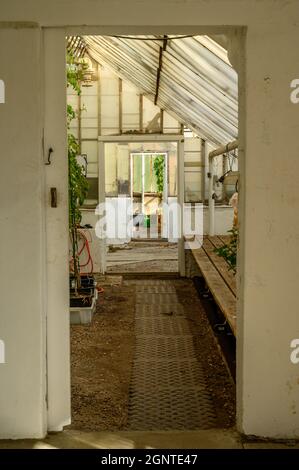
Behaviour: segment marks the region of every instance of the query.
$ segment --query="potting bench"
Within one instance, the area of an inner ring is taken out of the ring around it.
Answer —
[[[236,335],[236,280],[233,272],[228,269],[228,265],[226,261],[215,253],[214,249],[221,246],[229,240],[229,237],[225,236],[204,236],[203,243],[201,248],[191,248],[193,257],[205,281],[207,286],[219,308],[223,314],[231,329],[234,335]]]

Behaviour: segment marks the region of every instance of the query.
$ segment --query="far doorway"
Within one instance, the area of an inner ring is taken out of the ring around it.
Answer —
[[[107,251],[105,264],[107,273],[132,275],[137,273],[178,275],[179,269],[179,251],[177,235],[177,228],[180,218],[178,206],[179,195],[178,190],[178,153],[184,154],[180,147],[181,135],[148,135],[145,139],[138,135],[134,136],[107,136],[100,138],[99,159],[104,162],[99,166],[104,169],[105,182],[102,178],[105,189],[106,215],[108,230],[112,235],[106,238]],[[115,231],[109,229],[116,226]]]
[[[131,199],[133,207],[134,221],[133,228],[132,239],[162,239],[167,240],[167,218],[163,212],[163,208],[167,203],[168,194],[167,187],[167,153],[149,152],[144,153],[131,153],[130,158],[131,180]]]

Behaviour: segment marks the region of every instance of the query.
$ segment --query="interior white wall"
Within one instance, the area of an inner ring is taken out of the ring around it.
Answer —
[[[291,20],[292,16],[288,16],[289,21],[287,29],[283,24],[284,14],[281,8],[282,21],[273,21],[266,26],[258,22],[248,28],[246,39],[246,89],[240,89],[241,112],[244,117],[244,103],[246,99],[246,119],[243,119],[240,134],[242,144],[239,160],[241,174],[240,195],[240,214],[241,240],[239,280],[240,286],[238,361],[238,426],[247,434],[275,437],[299,437],[299,394],[298,367],[290,362],[290,343],[293,338],[298,338],[299,328],[298,318],[299,238],[299,219],[296,215],[299,208],[298,179],[299,163],[299,123],[298,116],[299,108],[290,101],[290,81],[299,74],[296,62],[298,54],[294,46],[299,36],[299,24]],[[299,16],[298,7],[294,16]],[[290,7],[287,15],[291,15]]]
[[[141,1],[137,0],[101,2],[74,0],[70,9],[70,2],[29,0],[24,10],[23,0],[11,0],[1,6],[2,22],[37,22],[42,26],[70,26],[69,32],[134,34],[141,33],[180,33],[200,32],[197,25],[209,26],[200,31],[215,33],[228,31],[224,25],[246,26],[247,32],[243,57],[245,73],[240,82],[240,164],[241,168],[240,197],[241,247],[240,251],[238,323],[238,429],[246,434],[270,437],[293,438],[299,435],[299,420],[298,366],[290,363],[290,340],[298,336],[297,287],[299,263],[298,255],[299,220],[295,215],[299,207],[297,177],[299,171],[298,106],[290,101],[290,82],[298,77],[297,44],[299,31],[298,0],[238,0],[189,0]],[[13,85],[13,97],[1,109],[0,143],[5,155],[10,155],[3,167],[2,202],[12,187],[17,192],[25,180],[24,199],[13,197],[15,205],[9,204],[2,213],[6,224],[1,234],[7,251],[2,256],[3,263],[1,281],[3,307],[1,320],[5,326],[8,354],[17,342],[19,349],[13,349],[13,362],[7,357],[6,371],[1,365],[2,436],[40,434],[43,428],[42,319],[42,287],[41,212],[41,179],[43,172],[39,165],[40,129],[39,113],[41,93],[37,78],[40,65],[35,56],[40,38],[31,30],[28,44],[26,31],[13,29],[15,24],[1,25],[13,30],[1,33],[1,79],[6,80],[7,92]],[[6,284],[8,263],[14,266],[13,273],[21,292],[26,292],[25,302],[20,295],[11,297],[11,286]],[[34,282],[24,274],[29,265],[34,273]],[[25,246],[21,257],[15,246]],[[64,103],[57,102],[57,109],[63,109]],[[23,124],[31,121],[25,133]],[[25,309],[26,316],[15,313]],[[14,322],[7,321],[16,314]],[[218,31],[210,25],[219,25]],[[24,93],[24,81],[28,84]],[[22,228],[22,235],[16,228]],[[16,43],[15,34],[20,38]]]
[[[44,187],[41,151],[42,135],[41,88],[41,32],[39,28],[17,29],[0,29],[0,75],[6,86],[6,102],[0,105],[0,147],[1,159],[0,182],[0,280],[0,336],[5,344],[5,364],[0,364],[0,438],[17,438],[42,437],[46,432],[46,349],[45,320],[46,307],[45,290],[45,266]]]

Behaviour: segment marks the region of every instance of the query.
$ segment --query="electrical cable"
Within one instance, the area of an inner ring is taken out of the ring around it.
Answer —
[[[105,35],[103,36],[110,37],[120,39],[136,40],[147,41],[164,41],[165,39],[165,37],[158,38],[138,37],[129,36],[115,35]],[[182,39],[194,37],[197,35],[182,35],[184,36],[179,36],[171,37],[167,36],[167,39],[168,41],[173,40]]]

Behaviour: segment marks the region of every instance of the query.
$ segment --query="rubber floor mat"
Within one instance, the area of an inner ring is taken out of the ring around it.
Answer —
[[[216,419],[209,393],[207,389],[203,369],[196,356],[190,326],[184,312],[184,306],[180,303],[176,294],[175,282],[169,281],[149,281],[136,283],[135,333],[136,337],[134,361],[130,387],[128,424],[126,430],[192,430],[214,428]]]

